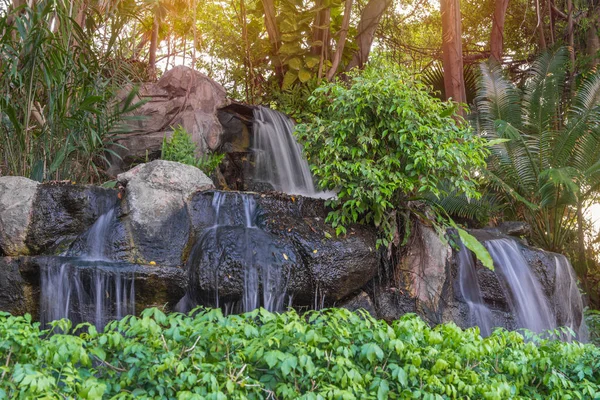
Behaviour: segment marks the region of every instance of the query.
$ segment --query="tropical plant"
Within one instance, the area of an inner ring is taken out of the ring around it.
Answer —
[[[124,24],[113,23],[113,31],[105,37],[108,43],[104,53],[98,53],[93,37],[88,35],[73,18],[69,3],[55,0],[41,0],[0,15],[0,122],[0,173],[27,176],[37,180],[54,179],[71,179],[79,181],[94,181],[99,179],[107,162],[105,155],[114,135],[121,131],[122,116],[135,108],[133,91],[123,102],[114,102],[114,95],[127,81],[127,68],[107,69],[121,66],[114,62],[116,38]]]
[[[348,83],[338,81],[318,87],[310,99],[315,111],[312,121],[297,125],[296,132],[303,145],[314,174],[323,190],[337,190],[338,197],[328,202],[335,208],[327,217],[339,234],[344,233],[346,224],[357,222],[373,223],[385,232],[378,243],[389,245],[395,230],[394,210],[410,201],[423,197],[426,193],[437,197],[446,195],[445,187],[451,187],[473,198],[480,197],[476,187],[477,170],[484,166],[487,153],[484,140],[474,135],[468,124],[454,116],[456,106],[450,102],[443,102],[429,95],[427,91],[428,87],[403,70],[380,69],[372,67],[360,74],[352,74]]]
[[[580,257],[584,255],[583,246],[584,209],[586,202],[600,189],[600,73],[592,73],[585,77],[572,96],[565,86],[568,72],[569,52],[565,47],[556,51],[543,53],[533,63],[522,88],[518,88],[507,79],[499,65],[492,63],[482,64],[479,94],[476,104],[476,128],[481,136],[494,141],[488,161],[488,169],[483,172],[489,183],[490,191],[500,195],[506,207],[505,213],[528,221],[532,227],[532,239],[538,245],[552,251],[564,251],[576,231]]]
[[[214,153],[209,153],[198,156],[197,151],[197,146],[190,135],[182,126],[178,126],[173,130],[173,134],[169,139],[165,136],[163,139],[161,159],[166,160],[173,161],[193,166],[202,170],[205,174],[210,175],[218,166],[224,158],[224,154]]]
[[[527,341],[520,333],[498,330],[483,340],[477,328],[462,330],[452,323],[431,328],[412,313],[390,324],[375,320],[365,312],[356,314],[343,309],[332,309],[300,315],[293,311],[275,315],[262,309],[242,315],[223,316],[220,309],[193,312],[189,315],[175,313],[167,315],[157,309],[146,309],[139,318],[131,316],[108,324],[102,334],[88,324],[80,325],[73,330],[68,320],[55,321],[50,330],[40,330],[40,323],[31,323],[31,316],[15,317],[0,312],[0,398],[150,399],[154,398],[202,399],[410,399],[477,398],[495,400],[512,398],[533,399],[598,398],[600,394],[600,349],[594,346],[543,339],[527,334]],[[59,334],[61,330],[78,334]]]

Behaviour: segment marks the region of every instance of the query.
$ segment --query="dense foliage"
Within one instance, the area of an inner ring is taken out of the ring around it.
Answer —
[[[528,221],[532,227],[532,239],[539,247],[564,253],[569,245],[578,244],[583,246],[585,223],[583,216],[584,209],[600,187],[600,73],[592,73],[585,77],[572,94],[566,87],[569,57],[568,49],[562,48],[554,52],[544,53],[534,62],[522,89],[518,88],[507,79],[498,65],[483,64],[479,95],[477,103],[477,127],[480,134],[491,139],[500,139],[492,147],[485,176],[493,193],[500,197],[506,216]]]
[[[157,309],[147,309],[138,317],[131,317],[109,324],[103,333],[97,333],[90,325],[78,327],[88,332],[77,335],[50,334],[29,318],[0,314],[0,398],[70,397],[93,399],[108,398],[129,399],[138,398],[217,399],[235,398],[326,399],[378,399],[411,398],[434,399],[467,398],[498,399],[514,398],[533,399],[596,398],[600,395],[600,349],[593,346],[532,338],[526,341],[520,333],[499,330],[483,340],[476,329],[462,330],[452,324],[441,325],[432,329],[414,315],[408,315],[390,325],[343,309],[333,309],[299,315],[293,311],[281,314],[272,314],[262,309],[247,314],[224,317],[218,309],[198,312],[190,316],[179,314],[166,315]],[[71,330],[69,321],[55,321],[53,329]]]
[[[169,138],[164,137],[162,148],[161,159],[165,160],[172,161],[194,166],[202,170],[205,174],[209,175],[218,167],[224,156],[223,154],[213,153],[204,154],[199,156],[197,153],[197,145],[193,140],[190,134],[183,127],[179,126],[173,130],[173,135]]]
[[[124,25],[114,22],[112,32],[104,34],[109,43],[101,52],[95,46],[98,37],[89,36],[72,18],[72,12],[68,3],[52,0],[45,0],[0,15],[0,126],[0,175],[22,175],[36,180],[69,179],[80,181],[99,181],[107,164],[105,156],[116,134],[122,130],[122,116],[139,105],[132,102],[134,93],[118,104],[114,101],[114,94],[128,82],[128,66],[115,59],[115,40]]]
[[[342,206],[329,214],[328,219],[337,229],[338,233],[344,232],[344,225],[354,222],[373,222],[387,233],[382,240],[386,245],[394,231],[393,209],[425,193],[441,196],[445,194],[443,183],[474,198],[478,197],[475,180],[478,169],[484,167],[487,153],[485,141],[475,135],[468,125],[454,116],[455,106],[452,102],[443,102],[429,95],[426,87],[405,71],[371,68],[358,75],[354,75],[348,83],[339,81],[318,87],[310,99],[316,114],[307,122],[297,126],[296,133],[303,144],[314,174],[323,189],[338,190],[338,197],[331,202]]]

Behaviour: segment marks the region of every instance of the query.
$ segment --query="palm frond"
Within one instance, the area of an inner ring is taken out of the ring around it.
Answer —
[[[524,88],[522,107],[524,124],[528,132],[532,135],[538,136],[549,130],[555,125],[558,115],[560,102],[565,82],[567,69],[567,65],[569,61],[569,53],[566,48],[562,47],[554,52],[546,51],[536,59],[529,70]]]
[[[594,73],[585,79],[582,84],[578,87],[569,110],[564,130],[560,134],[554,151],[555,157],[555,166],[563,166],[569,164],[572,157],[578,154],[583,154],[581,150],[575,150],[581,138],[585,135],[589,134],[598,137],[599,132],[597,128],[600,123],[600,73]]]
[[[520,106],[521,98],[520,91],[505,77],[500,65],[491,61],[486,63],[482,63],[480,68],[481,74],[478,95],[476,100],[477,104],[478,122],[483,130],[482,134],[490,136],[495,134],[495,121],[500,120],[505,121],[517,129],[520,129],[522,122]]]

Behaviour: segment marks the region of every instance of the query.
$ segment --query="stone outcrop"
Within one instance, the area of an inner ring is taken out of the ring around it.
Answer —
[[[199,153],[205,153],[209,150],[215,150],[221,143],[222,127],[217,116],[217,110],[228,104],[225,89],[207,76],[188,67],[178,66],[166,72],[157,83],[143,84],[133,102],[146,102],[131,113],[136,119],[128,121],[128,133],[117,138],[117,145],[112,148],[121,158],[112,157],[109,172],[115,175],[126,170],[132,163],[159,158],[164,136],[170,137],[174,128],[180,125],[190,134],[197,145]],[[124,101],[132,88],[128,88],[121,93],[121,97]]]
[[[175,266],[181,265],[183,251],[188,241],[190,225],[185,202],[192,193],[214,188],[212,181],[198,168],[169,161],[157,160],[149,163],[140,165],[125,173],[118,176],[118,183],[125,187],[125,194],[122,220],[131,238],[132,248],[129,260],[148,263],[153,261],[157,263]]]
[[[33,212],[33,203],[39,183],[23,177],[8,177],[0,177],[0,253],[7,255],[27,254],[29,251],[25,243],[26,239],[27,229],[30,223]]]

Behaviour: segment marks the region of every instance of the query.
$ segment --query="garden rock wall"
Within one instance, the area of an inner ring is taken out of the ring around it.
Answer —
[[[351,309],[363,308],[379,318],[392,321],[409,312],[417,313],[432,324],[453,321],[462,326],[468,326],[468,308],[458,289],[458,267],[451,244],[440,238],[434,229],[415,220],[409,244],[391,250],[375,248],[376,230],[370,226],[350,225],[346,236],[336,236],[334,231],[325,221],[328,211],[322,200],[272,193],[216,191],[212,182],[199,169],[167,161],[155,161],[137,167],[119,176],[117,189],[75,185],[70,182],[38,184],[25,178],[15,177],[0,177],[0,310],[18,314],[26,312],[38,315],[41,270],[52,264],[73,261],[73,256],[84,254],[90,230],[99,217],[111,209],[114,217],[103,236],[107,258],[135,272],[137,311],[152,305],[165,305],[171,310],[186,294],[196,304],[215,305],[213,300],[217,294],[225,301],[239,302],[243,294],[249,247],[254,253],[254,258],[285,274],[285,286],[295,305],[302,309],[332,306],[342,306]],[[483,299],[504,326],[511,327],[514,323],[507,298],[496,275],[478,263],[477,268]],[[542,284],[545,294],[552,299],[556,289],[556,260],[555,255],[521,244],[522,252]],[[472,231],[482,241],[507,237],[496,231]],[[223,223],[215,220],[216,206],[229,222]],[[246,215],[244,209],[253,209],[251,216]]]

